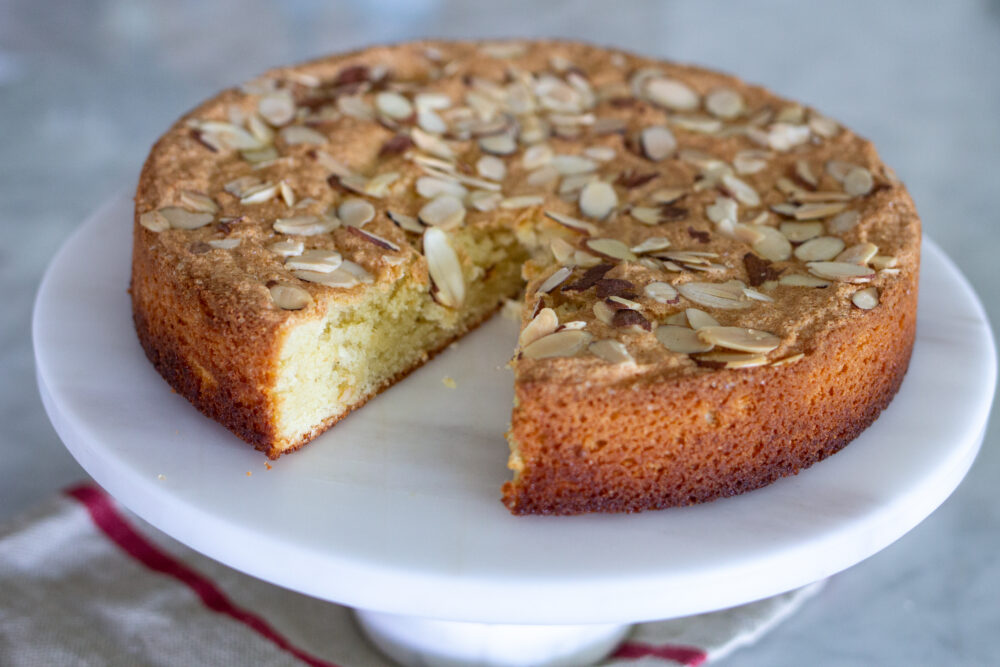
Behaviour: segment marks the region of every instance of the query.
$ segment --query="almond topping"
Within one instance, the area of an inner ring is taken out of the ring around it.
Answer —
[[[673,304],[679,302],[679,292],[671,285],[664,282],[653,282],[646,285],[643,290],[645,295],[658,303],[665,304]]]
[[[716,326],[697,327],[697,335],[700,340],[727,349],[755,353],[767,353],[777,348],[781,342],[780,338],[764,331],[740,327]],[[688,320],[692,319],[690,313],[688,313]]]
[[[289,257],[285,262],[285,267],[290,270],[301,270],[322,273],[330,273],[339,268],[343,261],[342,255],[336,251],[320,249],[311,249],[303,252],[299,255]]]
[[[670,351],[682,354],[689,354],[706,352],[712,349],[714,345],[702,341],[692,329],[686,327],[667,324],[658,327],[654,333],[660,343]]]
[[[634,364],[635,360],[628,351],[624,344],[616,340],[607,339],[594,342],[589,345],[589,351],[604,360],[614,364]]]
[[[423,234],[423,247],[431,279],[437,289],[436,296],[437,300],[446,307],[457,308],[463,303],[465,296],[465,284],[461,264],[457,255],[451,245],[447,233],[442,229],[433,226]]]
[[[522,348],[543,337],[555,332],[559,326],[558,316],[552,308],[546,307],[541,309],[529,323],[524,328],[519,335],[518,344]]]
[[[872,287],[860,290],[854,293],[851,298],[853,304],[859,308],[865,310],[869,310],[875,308],[879,303],[879,297],[877,288]]]
[[[588,239],[585,244],[592,250],[604,256],[620,260],[629,261],[635,261],[638,257],[624,243],[616,239],[599,238],[601,239]]]
[[[701,310],[694,308],[687,308],[684,312],[688,325],[696,331],[706,327],[721,327],[720,323],[708,314]]]
[[[308,291],[300,287],[296,286],[278,283],[273,285],[269,289],[270,295],[274,304],[280,308],[286,310],[299,310],[304,308],[312,303],[312,298]]]
[[[461,200],[453,195],[442,194],[424,205],[418,213],[418,218],[423,224],[434,227],[440,227],[444,229],[450,229],[461,225],[466,215],[466,210]]]
[[[524,357],[531,359],[537,359],[557,357],[570,357],[575,356],[585,349],[593,337],[590,333],[580,330],[562,330],[537,339],[522,349],[522,353]]]
[[[602,181],[595,181],[586,185],[581,191],[579,199],[579,204],[581,211],[585,216],[599,220],[603,220],[614,210],[618,203],[617,194],[611,185]]]
[[[177,207],[166,207],[158,209],[157,213],[164,218],[169,223],[170,227],[188,230],[197,229],[205,226],[214,220],[214,215],[210,213],[189,211],[183,208]]]
[[[875,271],[865,266],[842,262],[818,261],[808,263],[807,266],[811,273],[821,278],[852,283],[867,282],[874,278]]]
[[[648,159],[658,162],[665,159],[671,155],[677,148],[677,142],[672,132],[666,126],[653,126],[643,129],[640,135],[640,142],[643,152]]]
[[[742,285],[735,282],[729,283],[722,283],[688,282],[676,287],[682,296],[698,304],[712,308],[732,310],[733,309],[744,309],[750,307],[751,303],[742,290]]]
[[[818,261],[828,261],[833,259],[844,249],[845,245],[844,241],[838,237],[822,236],[807,241],[795,249],[794,254],[799,260],[807,262]]]
[[[337,212],[339,218],[344,225],[350,227],[362,227],[373,219],[376,212],[374,207],[370,202],[358,198],[352,197],[344,200],[339,206]]]

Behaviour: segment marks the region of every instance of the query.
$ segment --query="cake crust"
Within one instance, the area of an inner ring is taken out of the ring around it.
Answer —
[[[184,116],[153,147],[137,186],[131,291],[136,332],[149,360],[170,385],[199,410],[272,458],[299,448],[482,321],[520,287],[510,275],[525,259],[523,333],[514,357],[516,402],[508,435],[514,479],[503,485],[503,501],[513,513],[629,512],[700,502],[757,488],[813,464],[843,447],[874,421],[899,388],[911,354],[915,331],[920,233],[919,219],[907,192],[869,142],[821,114],[728,75],[572,42],[424,42],[370,48],[275,70],[237,89],[226,90]],[[287,428],[288,349],[293,335],[402,287],[422,298],[418,320],[435,322],[438,331],[425,348],[293,432]],[[310,253],[336,258],[338,268],[301,262]],[[430,212],[428,203],[457,192],[456,200]],[[445,241],[431,246],[425,231],[437,227]]]

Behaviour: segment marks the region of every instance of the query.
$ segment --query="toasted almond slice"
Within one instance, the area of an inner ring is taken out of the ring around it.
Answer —
[[[739,152],[734,156],[733,165],[737,173],[744,175],[757,173],[767,167],[772,154],[768,151],[753,149]]]
[[[311,236],[327,233],[340,226],[340,219],[314,216],[294,216],[287,218],[278,218],[273,224],[274,230],[280,233],[292,235]]]
[[[809,126],[780,122],[773,124],[767,133],[767,143],[772,149],[780,151],[787,151],[807,141],[810,134]]]
[[[581,220],[553,211],[545,211],[544,214],[554,221],[568,228],[591,235],[598,233],[597,225]]]
[[[361,281],[352,273],[343,268],[340,268],[328,273],[303,270],[292,271],[294,276],[304,281],[317,283],[336,288],[349,288],[358,285]]]
[[[627,309],[634,310],[642,310],[642,305],[635,301],[616,295],[608,296],[608,301],[615,303]]]
[[[734,199],[724,196],[718,196],[712,204],[706,207],[706,216],[714,223],[719,224],[726,220],[734,222],[737,220],[738,212],[738,204]]]
[[[830,160],[826,162],[825,167],[826,172],[836,180],[842,183],[850,171],[855,168],[856,165],[840,160]]]
[[[157,213],[164,218],[172,228],[189,230],[201,228],[210,223],[214,220],[214,214],[203,212],[195,212],[179,207],[165,207],[158,209]]]
[[[744,181],[730,174],[724,174],[721,179],[722,185],[741,203],[747,206],[754,207],[759,206],[761,202],[759,195],[755,189]]]
[[[480,149],[487,153],[494,155],[510,155],[517,151],[518,147],[517,141],[513,134],[505,132],[503,133],[490,135],[482,137],[478,141]]]
[[[455,158],[454,152],[447,143],[440,138],[419,128],[412,128],[410,135],[417,147],[438,158],[451,161]]]
[[[578,155],[572,155],[563,154],[552,157],[551,164],[564,176],[589,173],[597,170],[598,164],[592,160]]]
[[[417,194],[428,199],[432,199],[442,194],[448,194],[459,198],[463,198],[468,194],[468,190],[461,184],[455,180],[428,176],[424,176],[417,179],[415,186]]]
[[[696,327],[698,338],[704,342],[727,349],[753,353],[767,353],[777,348],[781,343],[781,339],[770,333],[749,328],[725,326],[706,326]],[[688,319],[691,320],[691,314],[688,312]]]
[[[609,146],[593,146],[586,148],[583,152],[584,156],[591,158],[600,162],[607,162],[613,160],[616,155],[615,149]]]
[[[595,181],[586,185],[580,192],[579,203],[581,211],[585,216],[599,220],[603,220],[614,210],[618,203],[617,193],[611,185],[603,181]]]
[[[877,255],[871,258],[870,262],[875,269],[880,270],[890,269],[898,264],[898,260],[895,256],[885,255]]]
[[[680,311],[669,315],[663,323],[666,324],[690,328],[687,319],[685,311]]]
[[[837,234],[843,234],[854,228],[860,220],[860,215],[858,211],[852,210],[848,210],[840,213],[827,222],[827,226],[830,233]]]
[[[737,117],[743,113],[745,109],[745,104],[741,95],[736,91],[730,88],[716,88],[707,94],[705,100],[706,109],[712,114],[720,118],[727,119],[732,119]]]
[[[869,242],[865,242],[849,247],[835,257],[835,261],[840,262],[844,262],[862,265],[865,265],[875,257],[878,251],[878,246]]]
[[[763,234],[763,238],[752,245],[755,252],[764,258],[773,261],[783,261],[788,259],[792,253],[792,248],[791,244],[783,234],[774,228],[761,225],[757,230]]]
[[[536,359],[559,357],[570,357],[575,356],[585,349],[594,337],[589,332],[578,330],[562,330],[537,339],[522,349],[522,353],[525,358]]]
[[[518,344],[522,348],[543,337],[555,332],[559,326],[559,321],[556,313],[552,308],[546,307],[540,310],[525,327],[519,335]]]
[[[391,211],[387,211],[387,215],[392,222],[405,231],[421,234],[424,232],[425,228],[415,217]]]
[[[467,198],[468,204],[474,209],[478,211],[491,211],[496,209],[500,204],[503,198],[500,192],[492,192],[480,190],[475,190]]]
[[[835,121],[814,111],[811,111],[808,123],[812,131],[819,136],[826,138],[833,138],[840,130],[839,124]]]
[[[546,144],[536,144],[526,149],[522,157],[522,165],[525,170],[532,171],[548,165],[552,160],[554,156],[554,152],[550,146]]]
[[[558,193],[566,200],[572,199],[572,195],[580,190],[588,184],[599,179],[595,173],[582,173],[564,176],[559,184]]]
[[[166,230],[171,227],[169,220],[159,211],[148,211],[139,216],[139,224],[151,231],[158,233]]]
[[[560,265],[566,265],[572,263],[573,256],[576,249],[562,238],[556,237],[550,240],[550,248],[555,259]]]
[[[465,282],[460,260],[451,245],[447,234],[442,228],[432,227],[423,234],[423,247],[428,266],[430,276],[437,289],[436,299],[446,307],[457,308],[464,302],[465,294]]]
[[[814,188],[818,187],[819,182],[808,161],[804,159],[798,159],[795,164],[795,175],[803,182]]]
[[[376,198],[382,198],[389,193],[389,188],[400,176],[400,172],[386,172],[369,179],[363,188],[364,194]]]
[[[879,296],[877,288],[873,287],[863,289],[859,290],[854,293],[851,298],[853,304],[859,308],[865,310],[869,310],[875,308],[879,303]]]
[[[442,134],[448,131],[448,125],[434,109],[425,108],[421,108],[417,110],[416,119],[417,125],[426,132],[433,134]]]
[[[798,354],[791,355],[771,362],[769,366],[777,367],[794,364],[804,358],[804,353],[796,353]]]
[[[444,229],[450,229],[461,225],[466,215],[466,210],[460,198],[443,193],[423,206],[418,213],[418,218],[423,224],[434,227],[440,227]]]
[[[665,304],[673,304],[679,302],[679,293],[673,286],[667,283],[656,281],[646,285],[643,290],[645,295],[658,303]]]
[[[215,239],[207,241],[207,244],[211,247],[216,249],[229,250],[237,248],[241,243],[241,238],[226,238],[224,239]]]
[[[265,147],[260,140],[243,128],[228,122],[216,121],[199,121],[196,128],[203,133],[203,138],[214,144],[218,144],[232,150],[258,150]]]
[[[304,250],[304,243],[300,241],[288,239],[288,240],[279,241],[271,245],[269,249],[280,256],[284,257],[288,257],[302,254]]]
[[[597,320],[606,325],[611,326],[613,321],[615,310],[602,300],[594,302],[592,309]]]
[[[322,273],[330,273],[339,268],[343,261],[342,255],[335,250],[315,249],[309,249],[296,256],[290,256],[285,262],[285,267],[290,270],[301,270]]]
[[[830,287],[831,283],[811,275],[795,274],[784,274],[777,280],[780,285],[798,287],[823,288]]]
[[[273,126],[278,127],[285,125],[294,119],[296,111],[295,103],[290,92],[286,90],[282,90],[269,93],[261,97],[258,103],[258,114]]]
[[[688,308],[684,311],[688,325],[694,330],[698,330],[705,327],[717,327],[721,326],[719,322],[712,317],[707,313],[699,309],[693,308]]]
[[[689,354],[706,352],[712,349],[713,345],[700,340],[695,331],[687,327],[665,324],[656,328],[655,335],[659,342],[670,351],[682,354]]]
[[[309,292],[300,287],[292,285],[278,283],[273,285],[268,289],[273,303],[278,307],[285,310],[299,310],[304,308],[311,304],[313,300]]]
[[[291,145],[307,144],[316,145],[323,145],[328,142],[328,138],[323,134],[309,127],[301,125],[291,125],[282,128],[279,134],[282,139],[286,144]]]
[[[374,101],[376,109],[386,116],[395,120],[404,120],[411,117],[414,112],[412,103],[405,97],[397,92],[391,91],[382,91],[376,94]]]
[[[665,237],[654,236],[646,239],[639,244],[632,247],[631,251],[637,255],[652,252],[661,251],[669,248],[671,244],[669,239]]]
[[[372,232],[368,231],[356,226],[347,227],[347,231],[385,250],[392,252],[399,252],[401,248],[393,242]]]
[[[341,265],[340,270],[346,271],[352,275],[361,282],[369,284],[374,283],[374,276],[370,273],[362,266],[349,260],[344,260]]]
[[[833,260],[844,248],[845,244],[843,240],[837,237],[827,236],[822,236],[808,240],[794,250],[794,254],[798,259],[805,262]]]
[[[530,172],[525,180],[526,184],[536,187],[545,187],[557,181],[560,177],[559,172],[551,165],[547,165]]]
[[[844,262],[819,261],[806,263],[809,271],[820,278],[842,282],[857,283],[868,282],[876,276],[874,270],[868,267]]]
[[[617,364],[635,364],[635,360],[629,352],[624,344],[616,340],[608,339],[592,342],[588,348],[590,352],[610,363]]]
[[[282,199],[287,207],[294,207],[297,201],[293,189],[284,181],[279,182],[279,191]]]
[[[585,244],[592,250],[602,255],[615,259],[626,261],[634,261],[638,259],[636,255],[622,241],[615,239],[600,238],[596,239],[588,239]]]
[[[337,214],[343,224],[350,227],[362,227],[373,219],[376,212],[374,207],[369,201],[354,197],[350,197],[345,199],[338,207]]]
[[[720,364],[727,369],[747,368],[764,365],[768,363],[766,356],[759,354],[752,354],[737,352],[713,351],[707,353],[698,355],[695,361],[714,365]]]
[[[506,174],[506,164],[499,158],[492,155],[485,155],[480,157],[476,163],[476,169],[478,174],[483,177],[495,181],[502,181]]]
[[[870,171],[862,167],[855,167],[846,173],[842,184],[846,193],[852,196],[862,196],[868,194],[872,189],[874,185],[874,180]]]
[[[190,190],[182,190],[179,196],[179,200],[183,207],[189,210],[197,212],[214,214],[218,212],[219,208],[216,202],[210,197],[203,193]]]
[[[561,267],[554,272],[540,284],[536,292],[542,294],[546,294],[550,292],[567,280],[572,273],[571,267]]]
[[[821,203],[808,203],[798,206],[795,210],[794,217],[798,220],[813,220],[826,217],[840,213],[846,208],[846,203],[842,202],[825,202]]]
[[[546,201],[544,195],[520,195],[503,198],[499,203],[499,207],[503,209],[514,210],[528,208],[541,205]]]
[[[629,209],[629,215],[641,223],[651,226],[659,225],[663,220],[659,208],[640,206],[634,206]]]
[[[743,294],[742,285],[734,283],[721,283],[689,282],[677,286],[678,291],[686,298],[698,304],[712,308],[732,310],[737,309],[744,309],[751,306],[751,301]]]
[[[655,104],[677,111],[691,111],[697,109],[700,104],[700,99],[697,93],[686,84],[678,80],[666,77],[656,77],[646,80],[643,88],[646,98]]]
[[[817,221],[799,222],[785,221],[780,224],[779,229],[782,234],[790,241],[794,243],[802,243],[822,235],[824,231],[824,223]]]
[[[665,126],[657,126],[645,127],[640,134],[640,142],[643,152],[648,159],[658,162],[665,159],[671,155],[677,148],[677,141],[670,129]]]
[[[650,199],[657,204],[672,204],[676,202],[687,194],[686,190],[682,188],[663,188],[650,193]]]

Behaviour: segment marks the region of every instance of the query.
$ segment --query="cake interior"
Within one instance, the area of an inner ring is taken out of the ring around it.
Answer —
[[[410,270],[400,280],[365,291],[361,299],[347,305],[332,297],[322,310],[323,316],[288,328],[276,362],[275,401],[273,406],[279,433],[272,457],[301,445],[428,359],[433,354],[487,318],[506,299],[514,296],[522,289],[521,266],[528,255],[511,230],[498,226],[485,229],[461,229],[450,235],[463,266],[467,294],[460,308],[446,308],[435,301],[426,283],[415,278]]]

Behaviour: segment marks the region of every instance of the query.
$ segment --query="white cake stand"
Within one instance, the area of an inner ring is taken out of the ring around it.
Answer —
[[[302,450],[272,464],[172,392],[146,360],[133,332],[127,290],[130,263],[131,203],[119,197],[92,216],[55,256],[38,293],[33,328],[39,386],[50,418],[69,450],[98,483],[139,516],[187,545],[234,568],[286,588],[360,609],[364,629],[397,659],[410,664],[581,664],[611,649],[630,623],[717,610],[790,590],[839,572],[886,547],[931,513],[957,487],[979,450],[995,386],[997,357],[983,309],[967,282],[933,242],[924,243],[917,345],[911,366],[899,395],[876,423],[844,451],[798,475],[745,495],[698,506],[625,516],[511,517],[499,501],[499,486],[507,478],[505,432],[512,398],[511,377],[505,367],[517,333],[513,323],[496,318]],[[458,383],[454,390],[441,383],[447,375]]]

